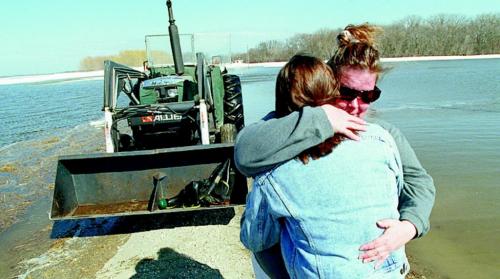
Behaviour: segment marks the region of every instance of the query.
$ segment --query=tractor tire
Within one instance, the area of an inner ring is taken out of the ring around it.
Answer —
[[[244,127],[243,98],[242,99],[241,85],[240,78],[236,75],[228,74],[223,75],[224,91],[224,124],[233,124],[236,126],[236,130],[239,131]]]
[[[228,123],[224,123],[220,130],[221,132],[221,143],[234,143],[236,139],[237,131],[236,127],[234,124]]]

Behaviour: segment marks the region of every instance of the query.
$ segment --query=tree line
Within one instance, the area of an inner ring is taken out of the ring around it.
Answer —
[[[440,14],[426,19],[416,16],[409,16],[392,24],[383,26],[384,32],[379,39],[378,44],[382,57],[432,56],[465,55],[494,54],[500,53],[500,14],[487,14],[479,15],[474,18],[458,15],[448,15]],[[333,55],[336,45],[336,36],[342,29],[328,29],[324,28],[310,34],[297,34],[285,40],[271,40],[262,42],[244,52],[232,54],[232,61],[241,60],[248,63],[285,61],[298,52],[305,52],[326,60]],[[114,56],[85,57],[80,64],[80,70],[89,70],[102,69],[104,60],[110,60],[130,66],[141,66],[146,57],[145,50],[126,50]]]
[[[389,25],[381,26],[385,30],[379,39],[378,45],[382,57],[433,56],[466,55],[495,54],[500,53],[500,14],[487,14],[479,15],[472,19],[464,16],[442,14],[425,19],[415,16],[410,16]],[[343,29],[322,29],[312,34],[297,34],[283,41],[271,40],[263,42],[243,53],[234,54],[232,59],[239,59],[250,63],[261,62],[286,61],[297,52],[305,52],[326,60],[332,56],[336,47],[336,36]]]

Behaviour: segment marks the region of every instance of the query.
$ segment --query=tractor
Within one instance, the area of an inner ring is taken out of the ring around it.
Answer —
[[[147,58],[141,70],[108,60],[104,62],[104,97],[103,104],[105,153],[72,155],[59,157],[51,213],[52,220],[162,213],[233,206],[244,203],[247,190],[247,179],[235,168],[233,160],[234,141],[237,133],[244,126],[243,103],[240,78],[227,72],[220,61],[228,58],[220,54],[212,55],[208,64],[205,52],[195,52],[193,34],[180,35],[173,16],[172,3],[168,0],[167,9],[169,18],[168,35],[149,35],[145,38]],[[157,42],[166,42],[163,46]],[[127,95],[125,99],[118,97]]]

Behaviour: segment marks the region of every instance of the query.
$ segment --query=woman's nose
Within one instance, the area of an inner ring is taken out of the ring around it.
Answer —
[[[354,99],[353,99],[350,104],[351,107],[354,108],[359,108],[359,97],[358,97]]]

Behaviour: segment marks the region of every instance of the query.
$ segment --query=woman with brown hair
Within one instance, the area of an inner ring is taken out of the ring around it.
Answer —
[[[337,107],[327,104],[317,107],[305,106],[284,117],[276,118],[274,112],[265,117],[262,121],[248,126],[239,133],[235,148],[235,160],[240,171],[248,176],[253,176],[270,170],[282,163],[295,157],[303,151],[316,145],[335,135],[342,135],[349,139],[360,140],[354,132],[363,129],[363,118],[371,102],[378,98],[381,92],[375,85],[381,71],[378,49],[375,44],[375,38],[380,29],[372,25],[365,24],[356,26],[349,25],[337,36],[338,48],[328,63],[340,80],[340,90],[342,101]],[[405,182],[399,200],[399,218],[379,220],[371,226],[384,228],[384,234],[360,246],[360,258],[365,262],[383,263],[392,251],[396,250],[412,239],[425,235],[429,229],[429,217],[434,203],[435,191],[432,179],[421,165],[409,143],[397,128],[385,122],[376,121],[392,135],[400,152]],[[264,251],[257,254],[257,259],[273,256]],[[265,271],[273,273],[269,268]]]
[[[276,117],[283,117],[305,106],[315,107],[327,104],[333,105],[338,101],[340,96],[338,91],[339,85],[335,79],[332,70],[324,63],[318,59],[311,56],[298,54],[292,57],[288,63],[282,68],[277,77],[275,94],[275,109]],[[319,144],[304,151],[299,156],[301,161],[307,164],[309,157],[316,159],[322,156],[329,154],[334,146],[338,144],[343,138],[339,133]]]
[[[247,205],[241,221],[241,239],[244,245],[254,253],[259,253],[279,243],[287,272],[293,278],[402,278],[408,269],[404,246],[392,252],[378,270],[374,264],[364,264],[358,258],[358,246],[382,234],[383,230],[370,225],[378,220],[386,218],[398,218],[398,198],[403,183],[401,165],[397,148],[389,133],[376,124],[368,124],[359,141],[341,141],[342,137],[337,135],[300,153],[297,160],[293,159],[255,177],[254,185],[247,198]],[[279,72],[276,85],[276,117],[283,117],[306,106],[316,107],[327,104],[338,106],[344,103],[338,91],[338,84],[331,69],[319,59],[310,56],[296,55]]]

